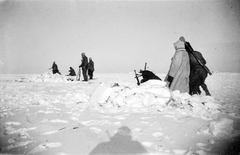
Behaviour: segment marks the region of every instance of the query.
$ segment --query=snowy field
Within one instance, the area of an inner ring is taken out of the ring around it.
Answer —
[[[169,155],[181,154],[188,155],[198,155],[239,154],[240,138],[240,73],[215,73],[207,78],[206,82],[212,96],[205,96],[205,94],[191,96],[187,94],[181,94],[177,91],[171,92],[165,86],[164,82],[153,80],[145,83],[140,86],[136,86],[136,80],[133,73],[123,74],[95,74],[94,79],[88,82],[78,81],[71,81],[68,76],[53,75],[47,73],[39,75],[0,75],[0,153],[5,154],[47,154],[51,155],[100,154],[146,154]],[[166,74],[156,74],[163,80]]]

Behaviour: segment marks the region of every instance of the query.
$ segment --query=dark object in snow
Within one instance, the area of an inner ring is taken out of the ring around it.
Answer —
[[[142,81],[141,79],[140,83],[143,83],[149,80],[154,80],[152,79],[157,80],[161,80],[161,78],[160,78],[152,72],[148,70],[140,70],[140,73],[142,77]]]
[[[198,51],[193,50],[192,45],[191,47],[190,43],[185,41],[184,37],[181,37],[181,38],[185,43],[185,47],[187,52],[188,52],[190,63],[190,71],[189,86],[190,88],[189,93],[190,95],[197,94],[201,94],[200,87],[200,85],[205,92],[207,96],[208,95],[211,96],[206,84],[205,85],[205,81],[208,75],[212,75],[211,71],[210,71],[206,65],[206,61],[201,53]]]
[[[95,69],[94,68],[94,63],[91,57],[89,58],[88,69],[88,73],[89,79],[93,79],[93,73]]]
[[[49,69],[52,69],[52,73],[55,74],[57,73],[61,75],[61,73],[59,72],[57,64],[54,62],[56,61],[54,61],[51,68]]]
[[[75,70],[71,67],[70,68],[68,77],[69,76],[76,76]]]
[[[119,87],[119,84],[117,83],[115,83],[111,86],[114,87]]]
[[[139,76],[142,76],[136,73],[136,70],[134,70],[136,81],[137,79],[137,85],[140,85]]]
[[[88,69],[88,57],[84,54],[86,53],[82,53],[82,62],[80,66],[78,66],[82,68],[82,72],[84,80],[82,81],[88,81],[87,71]]]
[[[212,75],[212,73],[206,65],[206,62],[204,58],[203,58],[201,53],[197,51],[194,51],[189,42],[185,42],[185,47],[188,53],[189,53],[190,61],[195,61],[195,64],[197,64],[201,66],[209,75]]]
[[[200,87],[201,86],[204,91],[205,91],[206,95],[212,96],[211,95],[208,89],[206,83],[205,85],[205,81],[208,75],[208,73],[196,60],[191,53],[189,53],[190,63],[190,92],[189,92],[191,95],[196,94],[201,94]],[[206,62],[201,53],[197,51],[192,51],[195,55],[199,57],[199,60],[203,62],[203,64],[206,64]]]
[[[137,85],[141,85],[140,84],[145,82],[149,80],[154,80],[152,79],[156,80],[160,80],[162,79],[157,76],[152,72],[148,70],[146,70],[147,68],[147,63],[145,63],[144,70],[140,70],[139,74],[136,73],[136,70],[134,70],[135,74],[135,77],[137,81]],[[139,81],[139,77],[141,77],[142,75],[142,79],[143,80]]]

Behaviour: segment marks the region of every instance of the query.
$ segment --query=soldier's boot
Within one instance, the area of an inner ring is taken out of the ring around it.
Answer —
[[[211,96],[211,95],[208,89],[206,84],[205,83],[201,85],[202,88],[205,92],[207,96]]]

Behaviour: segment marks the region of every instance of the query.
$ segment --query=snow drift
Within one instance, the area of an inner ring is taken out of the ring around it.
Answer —
[[[201,117],[202,119],[209,120],[213,119],[221,110],[221,104],[211,96],[202,96],[196,95],[192,96],[187,93],[181,93],[178,91],[171,91],[166,87],[166,83],[162,81],[156,80],[150,80],[138,86],[136,85],[127,84],[123,85],[115,83],[109,86],[103,83],[98,86],[90,98],[90,102],[94,105],[98,105],[100,107],[108,107],[108,111],[110,112],[110,108],[121,110],[128,108],[134,111],[139,111],[139,112],[148,110],[154,107],[156,111],[163,112],[174,112],[190,115],[194,117]]]

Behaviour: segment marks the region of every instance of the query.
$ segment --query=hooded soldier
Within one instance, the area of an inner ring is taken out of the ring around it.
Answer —
[[[186,51],[184,42],[179,39],[175,44],[174,42],[175,52],[175,53],[173,57],[172,58],[170,68],[166,77],[165,80],[168,84],[168,86],[172,91],[177,90],[178,90],[182,93],[189,92],[189,80],[190,70],[189,57],[187,51]]]

